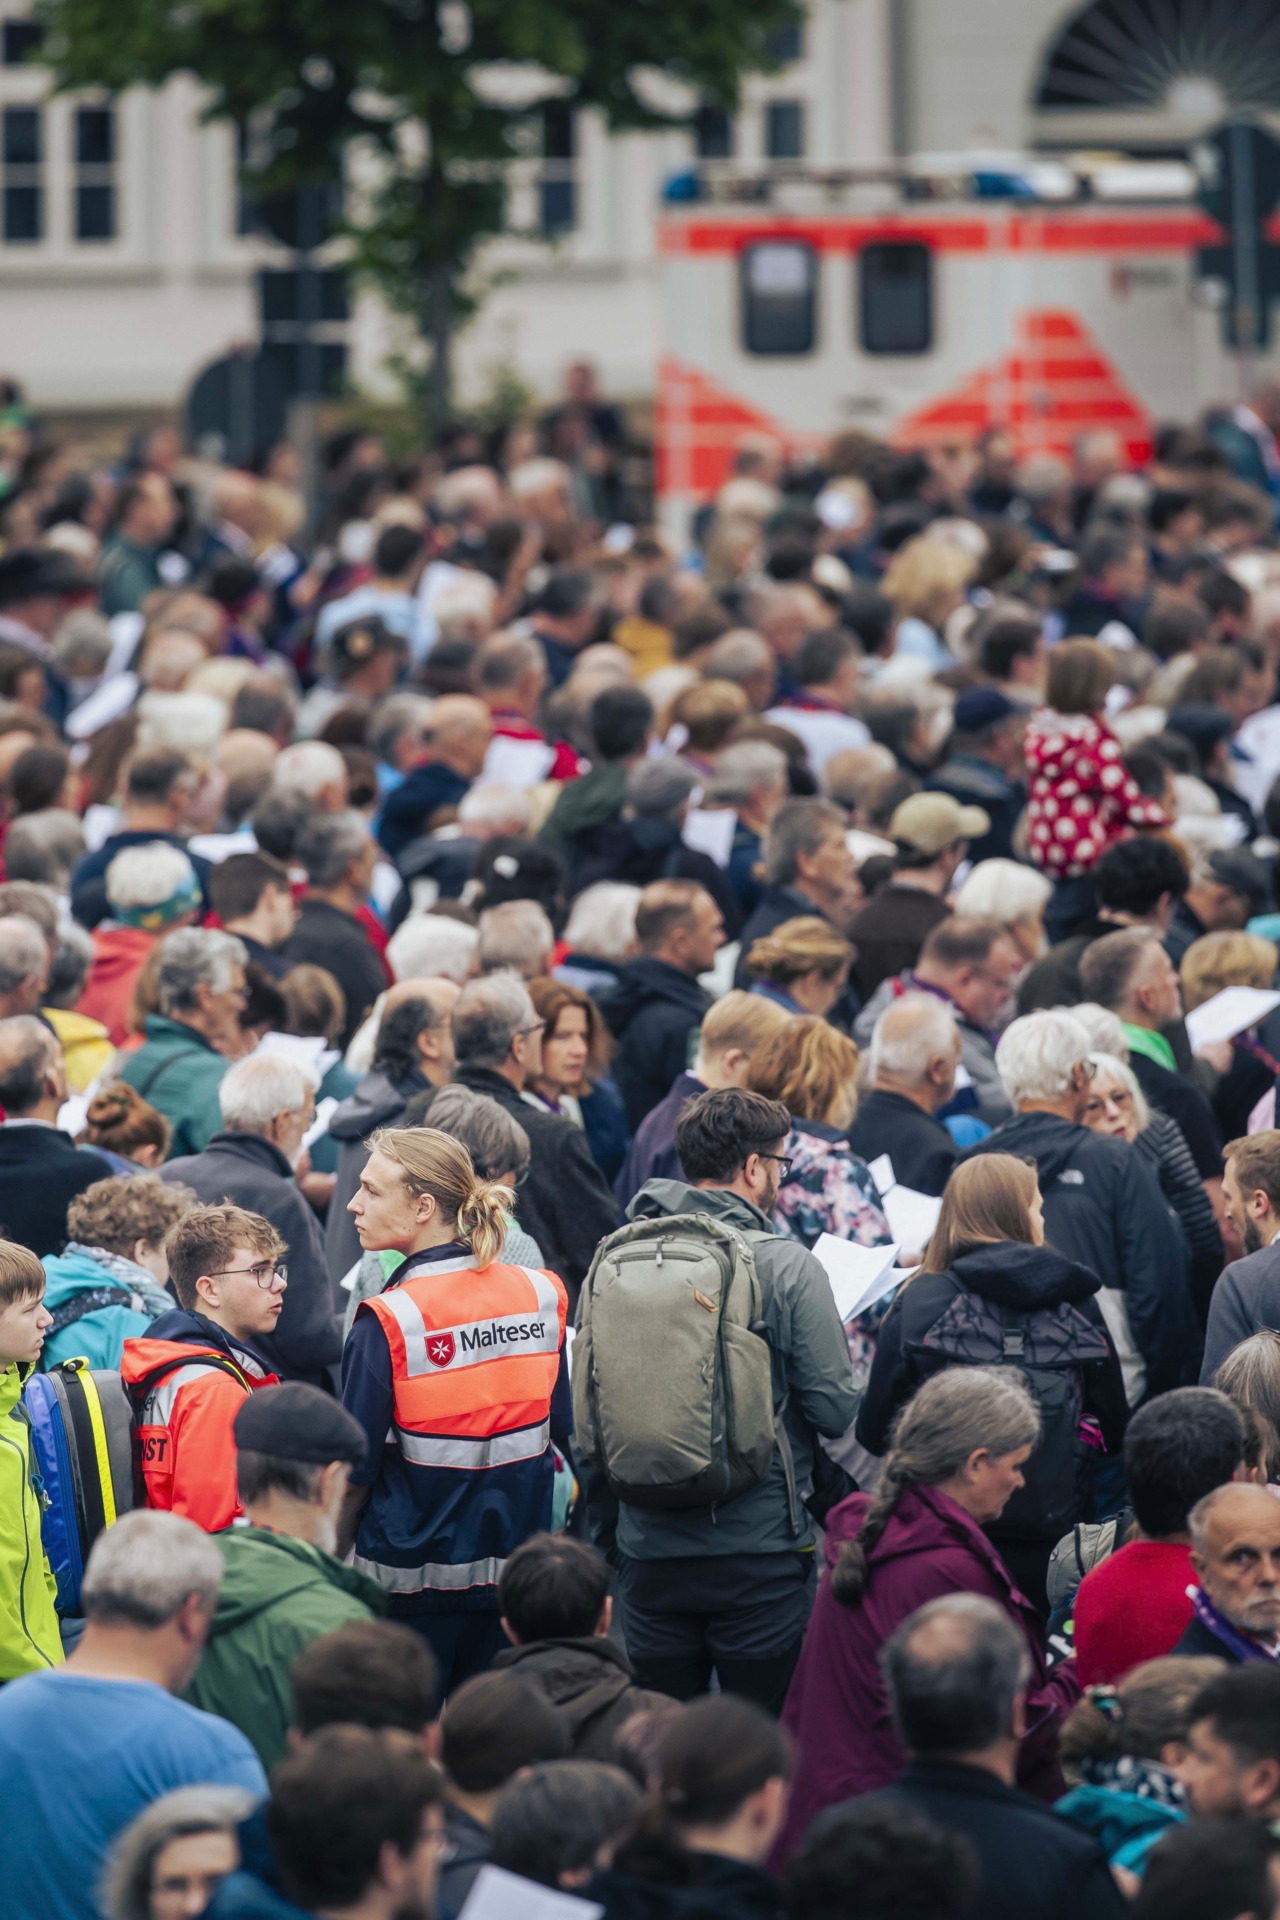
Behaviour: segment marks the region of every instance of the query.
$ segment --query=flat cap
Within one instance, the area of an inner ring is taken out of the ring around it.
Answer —
[[[300,1382],[290,1382],[257,1390],[244,1401],[232,1422],[236,1448],[312,1465],[327,1465],[339,1460],[359,1465],[367,1450],[364,1429],[336,1400],[314,1387]]]

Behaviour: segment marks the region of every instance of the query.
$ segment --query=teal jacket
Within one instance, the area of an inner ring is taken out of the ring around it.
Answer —
[[[290,1536],[250,1526],[235,1526],[216,1536],[226,1566],[202,1660],[184,1698],[194,1706],[227,1719],[251,1741],[268,1773],[286,1751],[286,1736],[295,1716],[289,1673],[292,1662],[315,1639],[350,1623],[367,1621],[386,1610],[382,1590],[369,1579],[330,1554]]]
[[[61,1664],[63,1657],[55,1606],[56,1585],[44,1552],[41,1536],[42,1490],[33,1472],[29,1424],[19,1399],[27,1369],[12,1363],[0,1373],[0,1683]]]
[[[120,1077],[169,1119],[174,1131],[169,1158],[201,1153],[212,1135],[223,1128],[217,1090],[231,1063],[190,1027],[155,1013],[147,1017],[143,1047],[127,1058]]]
[[[130,1263],[120,1262],[114,1267],[97,1260],[92,1249],[71,1243],[61,1255],[47,1255],[42,1262],[46,1274],[45,1307],[56,1316],[80,1297],[105,1289],[133,1289],[132,1303],[100,1306],[46,1336],[41,1363],[46,1370],[68,1358],[83,1357],[93,1369],[118,1369],[124,1340],[143,1336],[154,1319],[173,1308],[174,1300],[156,1280]],[[120,1270],[130,1268],[126,1278]]]
[[[1116,1785],[1094,1784],[1086,1781],[1075,1787],[1056,1803],[1054,1812],[1094,1836],[1111,1864],[1141,1875],[1146,1865],[1148,1855],[1170,1827],[1184,1822],[1187,1816],[1184,1807],[1145,1797]],[[1146,1771],[1146,1763],[1135,1762],[1135,1772]]]

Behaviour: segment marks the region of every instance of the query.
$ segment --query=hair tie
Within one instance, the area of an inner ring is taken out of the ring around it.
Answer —
[[[1117,1724],[1123,1720],[1123,1705],[1113,1686],[1096,1686],[1088,1689],[1086,1696],[1109,1723]]]

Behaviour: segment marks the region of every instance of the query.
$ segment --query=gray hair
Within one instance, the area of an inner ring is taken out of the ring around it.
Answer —
[[[272,773],[272,788],[277,791],[298,792],[315,801],[327,786],[347,783],[346,764],[337,748],[322,741],[295,742],[283,749],[274,762]]]
[[[736,806],[747,803],[754,792],[762,788],[785,790],[787,783],[787,761],[781,750],[766,741],[742,741],[726,747],[716,758],[708,787],[708,798],[713,803]]]
[[[995,919],[1007,926],[1040,918],[1052,892],[1052,883],[1034,868],[1012,860],[994,858],[977,863],[955,896],[954,911],[959,915]]]
[[[773,669],[774,656],[768,644],[761,635],[748,628],[738,628],[727,633],[714,643],[707,656],[706,669],[707,678],[728,681],[739,685]]]
[[[83,992],[93,959],[93,943],[88,933],[75,922],[68,919],[60,923],[45,996],[46,1005],[56,1008],[74,1007]],[[7,859],[10,833],[5,842]]]
[[[1202,1497],[1190,1510],[1187,1523],[1192,1548],[1201,1555],[1207,1554],[1209,1530],[1213,1512],[1218,1502],[1225,1496],[1233,1494],[1239,1482],[1228,1481]]]
[[[409,691],[392,694],[378,704],[370,720],[367,733],[367,745],[378,760],[390,764],[399,743],[406,735],[415,734],[420,738],[425,734],[434,709],[434,702],[427,696]]]
[[[485,826],[495,833],[505,832],[515,837],[528,837],[532,817],[527,791],[508,785],[494,782],[474,786],[463,796],[458,808],[457,816],[460,826]]]
[[[138,722],[135,738],[136,750],[164,746],[203,758],[212,754],[228,727],[229,707],[220,698],[197,691],[173,691],[150,689],[140,697],[135,710]]]
[[[530,900],[512,900],[489,908],[480,915],[478,955],[482,973],[512,970],[527,979],[545,974],[556,942],[550,920],[542,907]]]
[[[105,887],[108,904],[120,912],[161,905],[180,891],[195,886],[194,866],[186,853],[166,842],[157,841],[124,849],[115,855],[106,870]]]
[[[1091,1050],[1088,1058],[1093,1063],[1097,1073],[1112,1077],[1128,1092],[1137,1125],[1137,1131],[1141,1132],[1149,1125],[1151,1117],[1150,1107],[1135,1074],[1125,1058],[1104,1050]]]
[[[783,885],[795,880],[800,855],[816,853],[834,829],[844,835],[845,821],[839,810],[829,802],[816,799],[799,799],[783,803],[764,837],[762,852],[762,874],[766,885]]]
[[[16,992],[26,981],[34,977],[44,978],[48,960],[48,945],[40,928],[23,914],[11,913],[0,918],[0,993],[9,994]]]
[[[71,871],[85,852],[84,828],[78,816],[64,809],[48,808],[21,816],[9,825],[4,844],[6,872],[11,879],[51,885],[65,891]]]
[[[536,1025],[537,1015],[524,982],[515,972],[497,972],[465,984],[454,1007],[452,1026],[457,1065],[501,1067],[507,1059],[518,1031]]]
[[[519,1173],[530,1163],[530,1140],[514,1116],[494,1099],[453,1083],[440,1089],[431,1100],[427,1118],[431,1127],[446,1133],[467,1149],[480,1179],[494,1181],[509,1173]]]
[[[170,1842],[187,1836],[215,1832],[232,1832],[255,1806],[255,1796],[245,1788],[199,1784],[176,1789],[151,1802],[119,1835],[109,1853],[101,1883],[98,1904],[106,1920],[150,1920],[152,1881],[156,1860]]]
[[[480,689],[486,691],[500,691],[515,687],[527,674],[541,670],[544,665],[544,656],[537,642],[528,636],[508,631],[492,635],[481,645],[476,662],[477,683]]]
[[[311,885],[322,889],[337,886],[343,879],[353,862],[361,857],[369,842],[368,826],[363,816],[353,808],[314,816],[302,827],[295,845],[294,858],[304,870]]]
[[[168,1623],[193,1593],[212,1608],[225,1571],[222,1556],[213,1539],[189,1520],[165,1511],[137,1510],[127,1513],[100,1534],[91,1551],[82,1582],[83,1613],[91,1621],[155,1630]]]
[[[668,756],[649,756],[632,768],[627,777],[627,799],[634,813],[644,816],[674,816],[691,798],[699,783],[697,774],[688,763]]]
[[[247,964],[247,952],[242,940],[221,930],[191,927],[178,930],[164,938],[156,978],[157,1001],[161,1014],[170,1018],[198,1007],[198,989],[205,984],[216,994],[230,989],[234,967]]]
[[[397,981],[442,977],[462,985],[470,975],[479,940],[477,929],[458,920],[428,913],[414,916],[404,921],[388,942],[387,957]]]
[[[1133,982],[1147,954],[1159,941],[1159,935],[1151,927],[1133,927],[1105,935],[1088,946],[1081,958],[1079,971],[1082,991],[1088,998],[1112,1010],[1119,1011],[1128,999]]]
[[[270,1053],[255,1053],[231,1066],[218,1087],[218,1098],[224,1127],[231,1131],[263,1135],[281,1113],[298,1113],[306,1108],[313,1092],[313,1081],[306,1071],[293,1060]]]
[[[10,1115],[22,1115],[31,1111],[39,1102],[44,1091],[46,1077],[54,1068],[61,1051],[57,1037],[43,1021],[32,1015],[22,1014],[0,1020],[0,1102]]]
[[[869,1070],[873,1081],[882,1072],[911,1083],[923,1082],[931,1059],[954,1052],[958,1029],[948,1005],[935,997],[918,994],[909,994],[889,1003],[876,1021],[870,1045]]]
[[[879,1655],[892,1715],[904,1746],[914,1754],[942,1755],[985,1751],[1010,1734],[1015,1700],[1031,1679],[1031,1662],[1025,1636],[993,1600],[973,1593],[952,1593],[924,1605],[900,1624]]]
[[[601,881],[585,889],[574,901],[564,931],[567,950],[615,962],[623,960],[634,946],[636,914],[641,896],[641,888],[621,882]]]
[[[53,661],[61,672],[71,678],[89,678],[101,674],[105,669],[114,649],[110,625],[104,616],[92,609],[84,608],[67,614],[54,631],[51,646]]]
[[[1128,1059],[1130,1050],[1123,1024],[1115,1013],[1095,1002],[1085,1001],[1066,1009],[1086,1030],[1093,1048],[1124,1060]]]
[[[1013,1020],[996,1047],[995,1061],[999,1077],[1014,1107],[1033,1100],[1062,1098],[1070,1088],[1073,1069],[1090,1055],[1090,1040],[1086,1029],[1068,1012],[1056,1009],[1035,1012]]]

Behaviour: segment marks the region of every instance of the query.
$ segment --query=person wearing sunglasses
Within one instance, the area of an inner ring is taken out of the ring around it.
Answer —
[[[178,1513],[210,1532],[221,1531],[240,1515],[233,1422],[246,1397],[257,1388],[280,1383],[260,1345],[272,1335],[280,1318],[287,1282],[284,1241],[263,1217],[229,1204],[194,1207],[167,1237],[170,1283],[180,1305],[156,1319],[143,1336],[124,1342],[121,1376],[134,1409],[146,1506]]]

